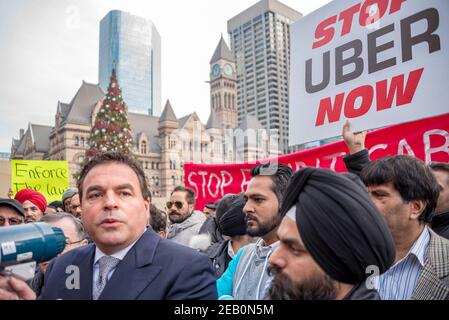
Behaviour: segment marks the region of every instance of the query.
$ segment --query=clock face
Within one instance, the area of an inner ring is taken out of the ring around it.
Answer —
[[[229,76],[232,75],[233,70],[231,65],[229,64],[225,64],[224,69],[224,73]]]
[[[216,64],[213,67],[212,73],[214,77],[215,76],[216,77],[220,75],[221,69],[220,65]]]

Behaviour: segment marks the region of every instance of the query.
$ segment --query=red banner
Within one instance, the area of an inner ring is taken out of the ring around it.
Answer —
[[[257,163],[266,162],[270,160],[289,165],[295,170],[308,166],[333,169],[338,172],[347,171],[342,158],[349,152],[343,140],[327,145],[285,155],[272,159],[261,160],[253,163],[223,164],[203,164],[185,163],[185,185],[195,190],[197,197],[195,209],[202,210],[205,204],[222,198],[224,194],[244,192],[250,180],[250,171]],[[366,139],[366,146],[369,150],[372,160],[390,155],[403,154],[414,156],[428,163],[432,161],[449,162],[449,114],[379,129],[368,133]]]

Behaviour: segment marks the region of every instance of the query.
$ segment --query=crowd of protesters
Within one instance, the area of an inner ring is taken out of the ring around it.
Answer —
[[[372,162],[364,145],[365,133],[352,133],[347,122],[343,129],[343,138],[350,152],[344,159],[348,173],[340,173],[318,168],[305,168],[295,172],[289,166],[272,162],[254,166],[250,173],[251,179],[245,191],[239,194],[228,194],[218,201],[206,204],[202,212],[195,210],[195,191],[180,185],[172,192],[164,210],[151,203],[151,193],[140,165],[130,157],[116,153],[103,153],[90,160],[82,170],[77,187],[68,189],[59,201],[48,204],[44,196],[37,191],[26,189],[17,192],[14,198],[0,199],[0,227],[8,227],[25,223],[46,222],[62,229],[66,237],[66,248],[58,257],[39,265],[34,278],[26,283],[12,276],[0,276],[0,299],[233,299],[237,300],[288,299],[401,300],[449,300],[449,163],[433,163],[426,165],[418,159],[405,155],[389,156]],[[77,265],[84,276],[79,290],[71,290],[65,286],[67,265]]]

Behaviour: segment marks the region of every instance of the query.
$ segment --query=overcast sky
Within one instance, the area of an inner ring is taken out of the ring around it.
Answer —
[[[256,3],[257,0],[102,0],[0,0],[0,152],[10,152],[12,137],[18,137],[20,128],[26,129],[28,122],[47,125],[54,125],[54,117],[58,101],[69,103],[83,82],[98,83],[98,65],[99,21],[111,10],[116,9],[126,11],[152,20],[161,35],[162,49],[162,108],[168,98],[178,118],[195,110],[205,124],[209,115],[209,84],[205,82],[209,77],[209,62],[222,33],[229,45],[227,30],[227,20]],[[305,15],[329,2],[329,0],[283,0],[282,2]]]

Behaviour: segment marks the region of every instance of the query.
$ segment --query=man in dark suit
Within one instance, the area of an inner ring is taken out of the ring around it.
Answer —
[[[217,297],[214,272],[210,260],[205,256],[191,249],[161,238],[151,229],[146,230],[151,199],[144,173],[137,162],[121,154],[115,153],[104,153],[93,158],[82,170],[78,184],[82,208],[82,221],[93,242],[86,247],[74,250],[54,260],[47,269],[41,299],[128,299],[213,299]],[[25,283],[12,277],[0,277],[0,299],[32,299],[36,296]]]

